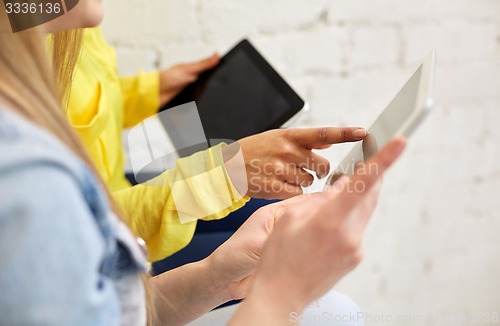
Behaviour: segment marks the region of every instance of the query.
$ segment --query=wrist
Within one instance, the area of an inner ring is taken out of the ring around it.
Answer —
[[[213,254],[199,262],[204,265],[206,272],[205,274],[212,293],[210,294],[221,304],[222,304],[234,299],[231,294],[230,287],[230,281],[225,279],[222,277],[223,273],[219,270],[220,266],[220,263],[218,263],[216,258]]]
[[[243,155],[241,147],[238,141],[227,145],[224,145],[221,147],[222,159],[229,183],[230,183],[231,193],[233,193],[233,197],[235,197],[234,190],[240,195],[236,197],[242,197],[247,195],[249,186],[248,182],[248,178],[245,159]]]
[[[162,106],[169,102],[172,98],[172,97],[169,90],[169,86],[167,82],[168,77],[167,70],[162,70],[158,72],[158,82],[159,88],[158,86],[160,106]]]
[[[264,282],[261,278],[257,278],[249,296],[252,296],[253,300],[259,300],[263,304],[274,307],[278,311],[285,312],[288,314],[291,312],[302,312],[308,304],[296,290],[296,288],[293,283],[283,284],[287,282],[281,282],[276,280],[272,282]]]
[[[281,292],[281,293],[266,291],[261,291],[257,288],[253,287],[248,297],[243,302],[240,308],[231,320],[230,325],[271,325],[275,326],[286,325],[296,325],[296,316],[301,314],[306,306],[294,303],[289,300],[289,296],[287,292]]]
[[[222,291],[213,284],[210,273],[211,266],[206,259],[201,261],[187,264],[159,275],[151,279],[150,282],[161,295],[156,296],[156,304],[159,318],[162,324],[169,325],[183,325],[195,319],[227,301]]]

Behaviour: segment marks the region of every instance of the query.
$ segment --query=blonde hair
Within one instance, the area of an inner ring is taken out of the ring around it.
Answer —
[[[87,164],[99,181],[106,193],[112,209],[118,217],[125,221],[125,216],[113,199],[108,189],[94,167],[91,159],[79,138],[70,125],[62,107],[67,105],[69,97],[74,69],[79,56],[83,32],[82,29],[59,32],[50,36],[52,61],[47,50],[46,35],[35,28],[25,31],[16,33],[12,32],[5,12],[0,10],[0,78],[0,101],[6,103],[6,108],[14,112],[51,133],[61,141]],[[153,325],[157,319],[154,307],[154,293],[147,283],[147,275],[143,274],[142,278],[146,291],[148,325]]]

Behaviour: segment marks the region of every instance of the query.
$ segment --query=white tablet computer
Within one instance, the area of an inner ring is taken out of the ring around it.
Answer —
[[[338,166],[329,176],[324,187],[326,188],[330,186],[342,175],[353,175],[356,163],[365,161],[374,154],[388,142],[392,138],[398,136],[404,136],[408,137],[422,121],[426,115],[434,107],[434,95],[435,51],[433,50],[397,94],[368,130],[368,134],[364,140],[358,143],[354,147],[341,162]]]

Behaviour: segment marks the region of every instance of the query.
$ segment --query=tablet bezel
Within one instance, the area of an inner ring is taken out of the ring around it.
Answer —
[[[417,71],[421,69],[421,75],[416,99],[414,109],[401,126],[392,136],[391,138],[399,136],[409,137],[422,121],[434,106],[435,60],[435,50],[432,51],[410,77],[400,90],[396,94],[386,107],[367,131],[372,130],[374,125],[378,122],[379,118],[387,108],[411,79]],[[339,168],[347,166],[355,161],[356,161],[356,154],[360,151],[359,147],[363,145],[361,141],[347,154],[335,170],[329,175],[324,187],[326,189],[334,184],[335,182],[341,174],[345,174],[346,173]]]
[[[431,109],[434,107],[434,96],[435,62],[435,50],[433,50],[426,58],[421,65],[422,69],[419,87],[418,99],[416,103],[415,109],[405,123],[394,136],[402,135],[409,137]]]

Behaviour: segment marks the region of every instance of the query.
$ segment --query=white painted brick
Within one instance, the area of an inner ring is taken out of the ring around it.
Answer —
[[[127,44],[140,44],[156,42],[160,44],[169,41],[186,42],[196,40],[199,35],[199,30],[196,7],[196,0],[127,0],[125,4],[123,0],[111,0],[104,1],[106,14],[103,23],[103,29],[110,40],[114,43],[120,42]]]
[[[500,172],[500,168],[493,159],[498,153],[495,136],[485,136],[494,132],[484,122],[484,117],[481,113],[485,110],[480,104],[468,107],[452,106],[446,109],[438,108],[431,112],[422,125],[411,138],[407,152],[395,166],[399,167],[393,172],[396,176],[394,180],[406,180],[406,182],[396,183],[388,183],[387,187],[396,191],[416,191],[420,189],[446,188],[471,184],[483,180],[487,180]],[[407,178],[412,175],[426,176],[421,178]]]
[[[388,27],[384,26],[380,27],[376,26],[368,26],[362,25],[354,27],[352,39],[352,45],[347,58],[348,61],[353,68],[360,67],[380,65],[394,65],[398,62],[401,47],[399,33],[397,28],[389,26]]]
[[[441,20],[447,17],[465,17],[475,19],[489,19],[498,20],[500,16],[500,2],[496,0],[447,0],[443,1],[427,0],[381,0],[377,1],[367,0],[330,0],[329,21],[334,22],[397,22],[431,20]]]
[[[109,42],[115,45],[117,42],[125,40],[129,38],[132,44],[136,44],[141,38],[149,37],[149,31],[145,30],[145,21],[150,20],[150,9],[143,1],[137,0],[128,0],[125,6],[122,1],[116,0],[110,0],[108,1],[103,1],[104,9],[104,18],[101,26],[106,37]]]
[[[295,1],[284,0],[262,1],[240,1],[212,0],[212,1],[201,1],[201,18],[204,30],[204,37],[209,41],[213,41],[219,39],[229,39],[233,40],[246,35],[252,36],[259,32],[271,33],[272,32],[285,32],[291,29],[306,26],[313,23],[318,20],[326,8],[327,0],[321,0]]]
[[[322,76],[340,72],[342,68],[345,58],[347,33],[343,28],[329,27],[321,27],[309,32],[301,31],[293,34],[277,35],[261,37],[254,37],[250,39],[263,55],[273,66],[277,70],[287,78],[303,76],[314,76],[318,75]]]
[[[197,13],[196,0],[153,0],[155,1],[148,6],[152,7],[152,20],[147,22],[145,25],[151,25],[152,33],[153,33],[166,42],[177,42],[181,43],[186,42],[192,42],[200,37],[198,14]]]
[[[464,64],[447,65],[446,61],[441,61],[438,54],[437,60],[436,79],[436,91],[437,105],[443,105],[450,102],[455,103],[465,101],[483,101],[491,99],[500,99],[500,61],[480,61]]]
[[[492,22],[472,21],[457,19],[453,20],[418,24],[409,24],[404,30],[404,37],[406,45],[406,60],[412,63],[421,61],[432,48],[436,48],[441,63],[455,63],[470,60],[492,59],[500,55],[497,37],[499,30],[498,25]]]
[[[330,5],[329,18],[332,22],[336,22],[340,21],[345,22],[349,21],[360,22],[391,22],[409,19],[419,17],[426,17],[435,10],[437,1],[427,0],[416,1],[408,0],[383,0],[379,1],[361,0],[331,0]]]
[[[322,27],[309,31],[302,31],[291,35],[284,47],[285,54],[289,59],[289,63],[297,74],[317,74],[322,75],[326,74],[337,73],[341,71],[345,60],[347,44],[348,33],[345,28],[333,27]]]
[[[382,69],[382,70],[354,73],[344,76],[340,76],[320,78],[316,78],[312,86],[312,92],[310,100],[313,113],[313,123],[331,123],[344,125],[347,124],[360,124],[366,126],[371,123],[397,92],[401,87],[409,76],[409,70],[391,69]]]
[[[140,70],[149,71],[157,69],[157,65],[158,57],[156,52],[152,50],[136,48],[117,47],[116,50],[118,62],[118,70],[120,75],[131,75],[135,74]]]

